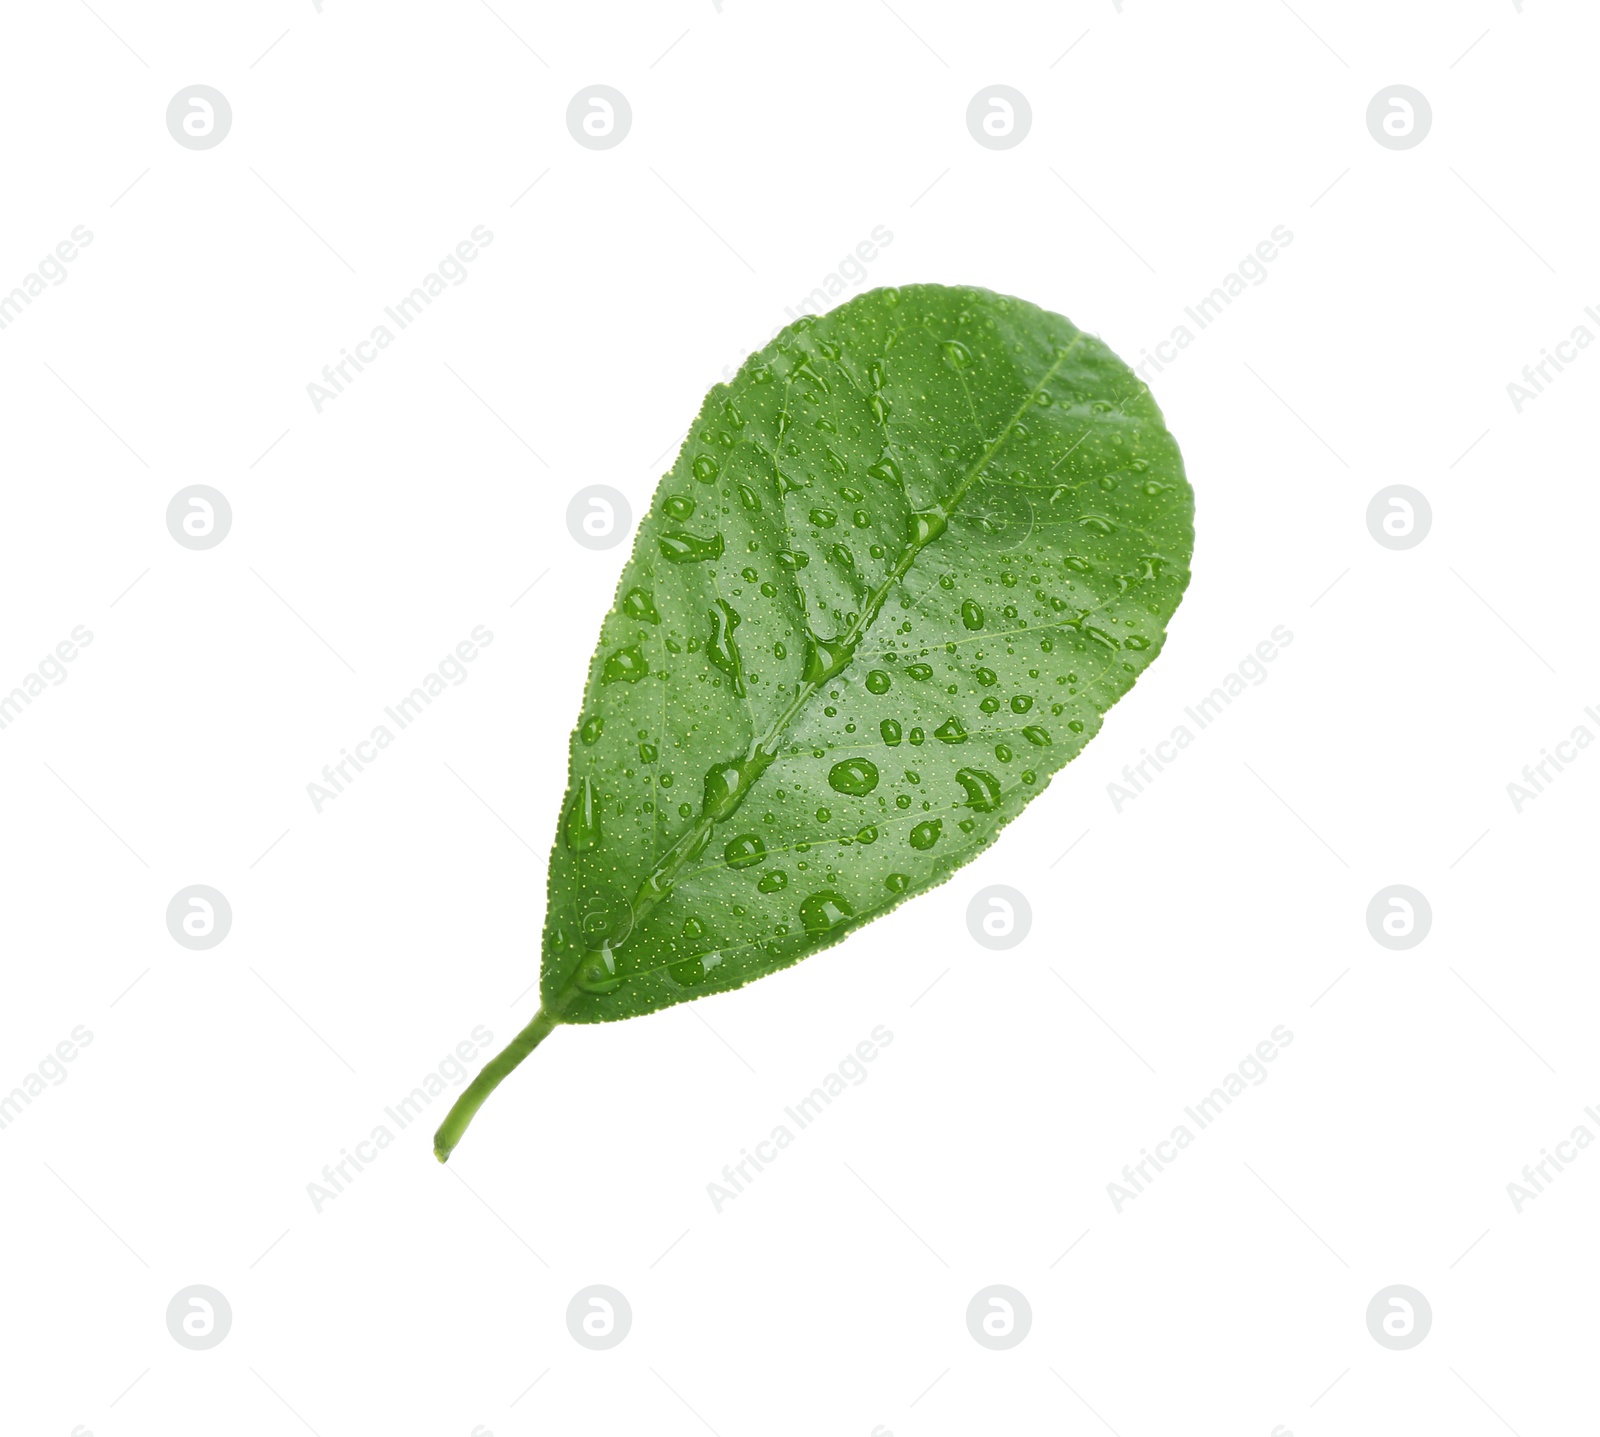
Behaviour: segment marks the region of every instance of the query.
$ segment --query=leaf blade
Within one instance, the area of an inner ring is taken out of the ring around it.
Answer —
[[[1147,390],[1107,347],[1054,314],[980,290],[916,286],[865,294],[816,321],[791,326],[710,396],[640,528],[597,649],[572,747],[566,816],[552,852],[542,980],[543,1000],[569,1023],[621,1019],[745,984],[829,946],[969,863],[1097,732],[1104,714],[1157,655],[1188,578],[1193,505],[1180,454]]]

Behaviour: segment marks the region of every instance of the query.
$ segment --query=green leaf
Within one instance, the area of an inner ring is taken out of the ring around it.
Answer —
[[[710,394],[639,530],[594,658],[569,756],[570,781],[550,862],[539,1016],[507,1072],[553,1025],[619,1020],[746,984],[828,947],[969,863],[1076,756],[1159,650],[1189,577],[1194,504],[1179,452],[1146,386],[1099,340],[1037,306],[981,290],[925,285],[868,292],[824,316],[797,321]],[[440,1158],[460,1137],[447,1120]]]

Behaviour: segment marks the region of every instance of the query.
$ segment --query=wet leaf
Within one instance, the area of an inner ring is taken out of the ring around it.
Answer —
[[[710,394],[640,528],[601,633],[569,752],[570,782],[550,863],[539,1025],[619,1020],[743,985],[824,949],[938,883],[975,857],[1097,733],[1107,711],[1157,656],[1190,574],[1193,504],[1179,452],[1148,389],[1102,342],[1036,306],[976,289],[914,286],[868,292],[822,317],[796,322]]]

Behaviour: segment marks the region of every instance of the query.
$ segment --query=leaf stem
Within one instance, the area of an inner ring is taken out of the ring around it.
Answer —
[[[505,1077],[510,1074],[561,1021],[560,1017],[541,1008],[529,1024],[498,1054],[486,1065],[453,1105],[434,1137],[434,1154],[440,1163],[444,1163],[458,1144],[479,1108]]]

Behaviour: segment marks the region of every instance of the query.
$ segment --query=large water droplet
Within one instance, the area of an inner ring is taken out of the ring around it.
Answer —
[[[647,661],[639,645],[629,645],[618,649],[605,660],[601,680],[604,685],[618,681],[636,682],[649,672]]]
[[[581,742],[586,746],[591,746],[599,740],[603,731],[603,720],[600,716],[596,715],[588,718],[584,721],[579,731]]]
[[[828,783],[835,791],[853,796],[865,796],[875,789],[879,781],[879,769],[869,760],[857,757],[844,760],[832,766],[828,775]]]
[[[812,895],[802,901],[799,910],[801,921],[807,933],[814,935],[826,934],[837,928],[854,916],[852,907],[839,894],[823,891]]]
[[[668,968],[669,975],[676,981],[685,986],[697,986],[706,982],[715,968],[723,962],[721,952],[712,951],[671,964]]]
[[[568,849],[577,852],[587,852],[599,843],[600,829],[597,794],[591,778],[586,775],[579,782],[568,805],[563,826],[563,838]]]
[[[704,813],[714,821],[721,821],[732,815],[771,760],[771,756],[759,749],[755,755],[714,766],[705,777]]]
[[[932,848],[939,839],[942,829],[942,819],[925,820],[912,828],[909,837],[910,846],[918,850],[927,850]]]
[[[674,520],[681,522],[691,517],[696,507],[696,501],[686,496],[680,496],[675,495],[667,498],[663,506],[667,515]]]
[[[822,640],[813,636],[808,639],[801,677],[807,684],[821,684],[834,677],[848,666],[854,654],[854,645],[841,638]]]
[[[661,620],[650,592],[642,588],[634,587],[625,595],[622,606],[624,613],[636,620],[659,624]]]
[[[753,866],[762,862],[766,855],[765,844],[757,834],[744,834],[736,837],[728,842],[724,849],[725,862],[731,868],[738,870]]]
[[[733,633],[742,621],[741,616],[719,597],[710,613],[712,631],[706,647],[707,658],[713,665],[727,676],[735,694],[743,698],[746,691],[743,674],[742,660]]]
[[[997,779],[986,771],[969,768],[959,769],[956,775],[958,781],[963,787],[967,796],[967,806],[979,812],[990,812],[998,807],[1001,797],[1001,788]]]
[[[948,719],[934,731],[935,737],[948,744],[963,742],[967,740],[968,734],[958,718],[953,716]]]
[[[984,612],[980,605],[969,598],[963,602],[961,608],[961,615],[964,626],[970,631],[982,630],[984,623]]]
[[[757,884],[758,890],[764,893],[773,893],[783,890],[787,885],[789,881],[787,873],[783,870],[774,870],[763,874]]]
[[[881,695],[887,692],[891,686],[891,680],[889,674],[882,670],[871,670],[864,681],[869,692],[875,695]]]
[[[902,728],[899,722],[892,719],[884,719],[880,724],[880,733],[885,744],[892,747],[900,744],[902,736]]]
[[[693,460],[692,471],[696,479],[708,483],[714,482],[720,470],[717,461],[709,455],[702,455]]]
[[[676,563],[698,562],[720,558],[724,551],[724,540],[720,531],[709,538],[703,538],[684,531],[674,531],[660,535],[658,541],[661,554],[670,561]]]

